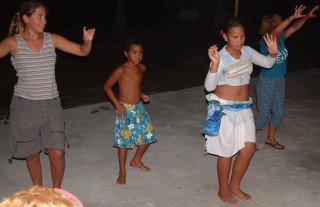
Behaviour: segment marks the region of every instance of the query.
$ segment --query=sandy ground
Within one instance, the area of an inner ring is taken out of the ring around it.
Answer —
[[[115,184],[118,172],[117,155],[116,149],[112,148],[113,136],[112,131],[115,112],[111,104],[107,102],[66,109],[64,111],[67,124],[67,136],[71,146],[66,153],[67,167],[62,187],[76,195],[87,207],[99,207],[103,206],[118,207],[126,206],[137,207],[161,207],[165,206],[180,207],[191,207],[226,206],[217,196],[218,183],[216,169],[216,157],[204,154],[204,139],[200,133],[206,114],[206,105],[203,87],[199,86],[181,90],[155,94],[151,96],[151,102],[146,107],[152,118],[158,135],[159,141],[150,147],[144,158],[144,162],[153,170],[149,173],[144,173],[137,169],[128,166],[127,173],[127,185],[121,186]],[[303,73],[290,73],[287,77],[287,94],[285,115],[284,120],[278,134],[278,140],[286,146],[285,150],[277,150],[265,146],[266,129],[259,133],[257,139],[257,145],[259,149],[256,153],[242,183],[242,189],[252,195],[253,200],[249,202],[240,201],[237,206],[251,206],[268,207],[272,206],[291,207],[318,207],[320,202],[320,169],[319,114],[320,94],[318,84],[320,76],[319,70],[310,70]],[[32,184],[23,161],[14,160],[13,164],[8,164],[7,160],[10,156],[10,146],[9,125],[0,122],[0,197],[4,197]],[[44,186],[51,186],[47,156],[42,154]],[[251,88],[252,96],[254,99],[254,87],[257,79],[253,77]],[[111,110],[103,110],[98,107],[107,105]],[[99,109],[99,113],[91,114],[91,109]],[[128,161],[133,156],[133,152],[129,152]],[[256,112],[255,104],[252,111]]]

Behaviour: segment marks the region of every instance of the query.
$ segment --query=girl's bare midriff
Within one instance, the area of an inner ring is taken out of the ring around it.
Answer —
[[[250,94],[249,90],[249,86],[248,84],[246,85],[235,86],[225,85],[218,85],[215,90],[214,93],[219,97],[223,99],[229,100],[240,101],[247,101],[249,98]]]

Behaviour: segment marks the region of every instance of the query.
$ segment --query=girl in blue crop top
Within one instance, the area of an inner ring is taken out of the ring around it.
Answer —
[[[224,23],[223,32],[223,37],[227,44],[218,52],[218,46],[214,45],[209,48],[208,53],[211,63],[205,82],[205,88],[208,92],[212,92],[207,95],[208,105],[208,115],[213,117],[208,117],[208,121],[214,120],[213,125],[207,124],[204,126],[212,126],[217,130],[212,134],[208,133],[205,135],[207,152],[218,156],[217,167],[219,183],[219,190],[218,194],[221,200],[227,203],[234,204],[238,202],[234,196],[244,200],[250,200],[251,196],[247,194],[240,189],[240,183],[250,163],[251,158],[256,150],[255,129],[252,110],[251,109],[252,100],[249,96],[249,87],[250,75],[252,71],[253,64],[268,68],[271,68],[275,62],[278,50],[276,40],[272,36],[266,35],[264,38],[270,55],[264,56],[248,46],[244,46],[245,38],[244,26],[236,19],[229,19]],[[233,156],[237,156],[232,167],[231,167]],[[212,130],[204,131],[204,133]]]
[[[262,130],[270,115],[268,133],[265,144],[277,149],[284,149],[283,145],[279,144],[275,138],[275,134],[283,118],[284,112],[285,90],[285,77],[287,70],[287,62],[288,52],[285,45],[285,40],[302,27],[309,18],[315,17],[314,12],[319,9],[319,6],[315,6],[308,14],[304,15],[300,14],[307,8],[303,5],[295,6],[295,13],[288,18],[282,21],[280,16],[276,14],[270,14],[263,17],[260,30],[260,34],[264,36],[267,33],[277,37],[278,47],[278,56],[275,65],[270,69],[262,68],[260,74],[256,88],[257,102],[257,109],[258,111],[255,122],[257,131]],[[261,53],[266,55],[268,54],[267,47],[262,38],[260,42],[261,48]],[[289,27],[288,27],[292,21],[300,18]]]

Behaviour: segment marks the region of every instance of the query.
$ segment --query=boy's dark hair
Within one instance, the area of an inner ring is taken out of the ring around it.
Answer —
[[[143,46],[142,41],[138,38],[135,36],[128,36],[126,39],[125,43],[124,50],[128,52],[133,44],[138,45],[139,45]]]

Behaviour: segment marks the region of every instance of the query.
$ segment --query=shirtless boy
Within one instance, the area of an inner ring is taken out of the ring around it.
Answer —
[[[150,144],[156,142],[157,140],[154,129],[149,116],[141,101],[145,102],[149,102],[149,97],[143,92],[141,87],[146,66],[141,63],[143,56],[143,48],[141,42],[134,37],[128,37],[124,53],[127,58],[127,61],[115,69],[105,83],[104,88],[105,92],[116,108],[116,115],[114,132],[115,138],[113,146],[118,148],[119,168],[119,176],[116,182],[121,185],[126,184],[126,162],[128,149],[133,149],[134,145],[138,146],[136,152],[130,163],[131,166],[140,168],[143,172],[149,172],[150,168],[145,165],[141,161],[144,154],[147,150]],[[113,90],[113,86],[117,83],[119,87],[119,93],[117,97]]]

